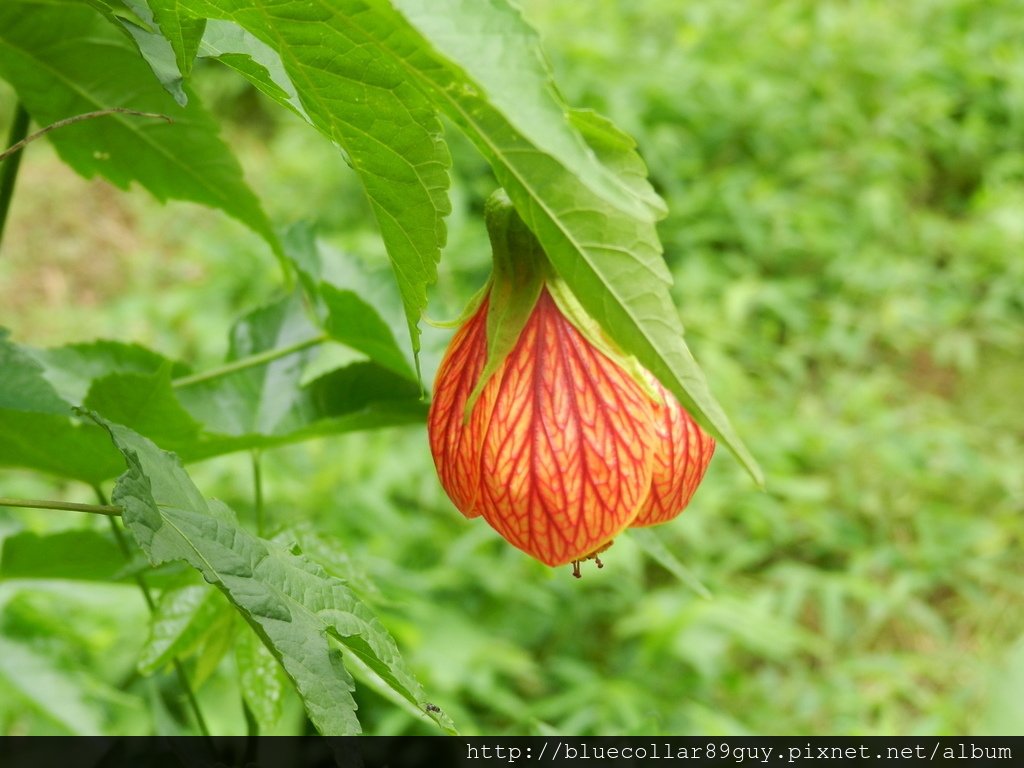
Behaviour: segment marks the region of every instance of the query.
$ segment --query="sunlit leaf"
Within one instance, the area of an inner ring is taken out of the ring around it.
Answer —
[[[50,133],[50,138],[63,160],[86,178],[100,174],[123,189],[137,181],[161,201],[181,198],[221,209],[262,235],[279,252],[278,240],[255,195],[244,182],[241,169],[227,145],[218,137],[216,124],[192,93],[187,107],[180,107],[155,79],[130,40],[88,5],[73,3],[55,5],[24,0],[6,0],[0,7],[0,75],[16,89],[19,98],[37,124],[46,125],[78,114],[118,107],[167,115],[173,122],[121,114],[83,121]]]
[[[199,571],[207,581],[219,588],[258,634],[283,667],[302,698],[311,719],[323,734],[340,735],[359,732],[352,692],[353,683],[334,642],[355,655],[394,690],[445,728],[451,725],[442,715],[428,710],[422,689],[406,668],[391,637],[363,603],[344,584],[307,559],[238,528],[232,511],[220,502],[205,500],[176,459],[129,429],[92,417],[107,428],[129,466],[115,488],[113,502],[122,506],[125,524],[154,564],[183,559]]]
[[[401,20],[389,6],[377,3],[368,4],[347,0],[301,4],[254,4],[237,0],[178,0],[179,11],[200,18],[233,22],[250,34],[233,39],[220,27],[212,27],[212,49],[235,58],[234,66],[271,97],[296,110],[296,100],[309,121],[342,150],[361,181],[375,215],[400,288],[414,353],[419,349],[418,321],[426,305],[426,287],[436,278],[436,263],[447,236],[444,219],[451,209],[447,194],[450,158],[436,111],[425,94],[404,76],[401,62],[384,42],[402,47],[416,44],[403,32]],[[252,56],[251,64],[239,66],[237,56]],[[252,37],[264,45],[253,45]]]

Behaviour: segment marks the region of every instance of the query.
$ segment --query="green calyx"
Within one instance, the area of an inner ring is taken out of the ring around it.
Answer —
[[[482,293],[489,296],[487,323],[487,359],[480,377],[466,404],[465,415],[467,419],[485,385],[497,370],[514,347],[534,308],[546,281],[552,273],[547,257],[533,233],[521,218],[503,189],[497,189],[485,203],[485,220],[492,248],[493,268],[488,284]]]
[[[542,290],[546,287],[562,313],[588,341],[621,366],[655,399],[657,394],[644,370],[635,358],[620,351],[603,331],[595,320],[588,315],[562,280],[557,276],[537,238],[522,219],[503,189],[498,189],[485,203],[485,219],[493,253],[493,271],[488,283],[472,302],[470,310],[475,311],[483,297],[489,295],[487,322],[487,359],[481,375],[467,401],[464,416],[467,421],[483,388],[514,348],[533,311]]]

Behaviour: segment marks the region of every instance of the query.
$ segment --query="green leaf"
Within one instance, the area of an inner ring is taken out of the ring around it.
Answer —
[[[27,0],[6,0],[0,6],[0,76],[9,81],[36,122],[43,125],[88,112],[115,107],[165,114],[173,119],[173,123],[121,114],[85,121],[55,131],[49,136],[63,160],[86,178],[100,174],[123,189],[137,181],[160,200],[183,199],[221,209],[259,233],[280,254],[279,242],[256,197],[244,182],[241,169],[227,145],[218,136],[215,122],[186,88],[190,106],[182,108],[159,85],[129,39],[104,20],[103,16],[88,5],[73,3],[56,6]]]
[[[198,440],[200,426],[180,404],[171,386],[170,365],[164,365],[154,373],[114,373],[95,380],[92,384],[83,405],[101,414],[105,417],[131,427],[169,449],[188,448]]]
[[[188,102],[188,96],[184,89],[184,76],[175,51],[169,39],[158,30],[152,11],[142,2],[135,0],[124,0],[118,4],[111,3],[111,12],[107,13],[104,7],[104,15],[117,23],[132,39],[155,76],[178,105],[185,106]],[[120,12],[127,8],[128,13]]]
[[[316,307],[324,328],[333,339],[364,353],[373,360],[403,376],[416,379],[416,375],[396,339],[401,332],[384,318],[400,316],[401,300],[395,290],[395,283],[390,276],[369,270],[357,257],[319,242],[312,227],[305,223],[298,223],[288,228],[281,236],[285,254],[295,267],[306,295]]]
[[[655,531],[648,529],[630,529],[629,536],[648,556],[678,578],[680,582],[705,599],[711,599],[712,595],[706,586],[668,549]]]
[[[0,409],[34,413],[63,414],[70,414],[69,403],[59,396],[56,390],[43,376],[43,368],[26,350],[8,340],[8,332],[0,328],[0,371],[4,372],[0,380]]]
[[[112,450],[104,435],[91,424],[83,425],[71,418],[49,414],[23,413],[0,409],[0,466],[20,467],[38,470],[58,477],[74,479],[92,485],[114,476],[121,470],[121,464],[117,452]]]
[[[0,332],[0,413],[0,466],[16,466],[34,469],[95,484],[118,473],[120,463],[116,451],[111,451],[108,439],[93,425],[82,425],[71,417],[71,404],[62,398],[46,378],[42,367],[29,351],[9,341],[5,332]]]
[[[444,62],[449,85],[458,85],[465,96],[480,96],[492,111],[507,121],[511,129],[532,145],[534,151],[554,158],[575,177],[576,185],[586,188],[612,206],[639,220],[653,221],[666,215],[665,204],[646,181],[646,173],[639,179],[626,180],[595,156],[579,133],[570,124],[536,33],[523,19],[518,9],[506,2],[479,3],[472,0],[395,0],[394,4],[408,23],[418,31]],[[420,69],[423,65],[410,55],[405,64]]]
[[[67,672],[59,667],[47,656],[30,647],[10,640],[0,635],[0,679],[3,690],[19,694],[47,717],[74,735],[92,736],[102,732],[102,725],[98,716],[98,707],[86,700],[82,686]]]
[[[273,729],[281,718],[282,702],[288,680],[282,667],[253,632],[245,630],[239,632],[234,647],[240,687],[244,701],[253,715],[259,727],[261,734],[265,734]]]
[[[301,428],[313,415],[299,387],[303,370],[316,351],[306,349],[259,366],[249,368],[208,381],[179,388],[178,397],[191,414],[202,422],[208,431],[224,435],[279,435]],[[319,332],[308,318],[300,297],[294,294],[250,313],[237,322],[231,332],[227,362],[315,338]]]
[[[118,579],[124,568],[123,556],[112,535],[87,529],[44,534],[26,531],[5,538],[0,556],[0,579],[57,579],[91,581],[113,581]]]
[[[218,618],[227,607],[221,594],[205,583],[189,584],[165,591],[158,602],[152,617],[149,635],[140,652],[137,667],[142,674],[150,675],[170,664],[177,658],[191,655],[209,638]]]
[[[154,374],[164,366],[168,366],[172,377],[182,376],[189,372],[188,366],[169,360],[158,353],[140,345],[107,340],[101,340],[96,342],[71,344],[53,348],[27,350],[30,355],[42,365],[45,377],[53,386],[62,398],[74,405],[81,405],[95,380],[117,373]]]
[[[321,283],[319,292],[327,309],[325,329],[333,339],[365,354],[372,360],[393,371],[412,380],[416,380],[416,376],[388,326],[373,307],[353,291],[338,289],[327,283]]]
[[[405,666],[391,637],[372,614],[339,579],[328,576],[320,567],[272,542],[255,537],[237,525],[232,511],[221,503],[204,499],[177,459],[130,430],[92,415],[110,434],[129,466],[114,488],[113,501],[123,507],[123,521],[154,564],[184,559],[226,595],[283,667],[299,693],[314,725],[325,735],[355,734],[360,730],[351,693],[353,684],[334,641],[355,655],[404,698],[422,709],[427,704],[422,690]],[[438,724],[445,723],[436,713],[427,712]]]
[[[201,56],[218,60],[238,72],[269,97],[286,107],[307,121],[312,122],[303,107],[296,88],[286,72],[281,58],[275,50],[238,25],[231,22],[211,19],[206,24],[199,51]]]
[[[426,305],[426,287],[436,279],[436,262],[447,237],[444,219],[451,210],[448,195],[450,158],[437,114],[426,95],[403,74],[403,64],[391,47],[405,48],[416,43],[399,16],[387,5],[344,0],[333,2],[254,4],[240,0],[179,0],[180,9],[195,16],[232,21],[276,52],[288,80],[272,80],[279,70],[265,55],[241,71],[267,94],[294,109],[293,88],[310,123],[342,149],[362,182],[374,212],[399,285],[415,355],[419,349],[418,321]],[[252,45],[230,51],[237,55],[252,52]],[[216,43],[223,47],[224,35],[220,34]]]
[[[148,4],[163,36],[168,40],[174,53],[178,70],[183,78],[189,76],[205,30],[205,20],[193,18],[179,13],[177,0],[148,0]]]

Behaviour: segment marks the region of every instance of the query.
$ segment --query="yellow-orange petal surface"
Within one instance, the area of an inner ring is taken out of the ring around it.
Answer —
[[[651,526],[669,521],[682,512],[689,502],[702,479],[713,454],[716,442],[693,419],[678,402],[675,397],[651,376],[651,381],[661,396],[661,401],[655,404],[655,418],[657,445],[655,450],[651,491],[642,509],[630,527]]]
[[[448,348],[437,373],[433,397],[428,417],[428,431],[431,451],[441,484],[457,508],[468,518],[480,516],[476,503],[479,490],[480,452],[480,436],[464,426],[464,414],[466,403],[482,372],[486,359],[486,320],[488,303],[485,299],[472,317],[459,329]]]
[[[487,385],[471,416],[470,431],[480,435],[479,493],[475,508],[509,542],[550,566],[581,559],[608,542],[634,520],[651,487],[655,425],[652,400],[624,369],[596,349],[568,322],[545,288],[513,350]]]

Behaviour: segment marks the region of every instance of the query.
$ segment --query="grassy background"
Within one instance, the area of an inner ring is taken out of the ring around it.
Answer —
[[[757,491],[730,456],[720,450],[689,510],[655,535],[689,570],[681,575],[661,566],[627,535],[580,582],[528,560],[479,521],[464,521],[439,490],[422,429],[389,430],[279,449],[265,456],[267,504],[276,524],[319,531],[325,565],[352,580],[395,635],[432,699],[469,734],[1022,733],[1024,705],[1024,411],[1016,401],[1024,380],[1024,18],[1019,2],[991,0],[676,2],[557,4],[529,0],[524,11],[541,32],[562,89],[573,104],[599,109],[634,134],[671,212],[660,229],[688,339],[714,390],[768,474],[767,492]],[[231,319],[280,290],[278,266],[261,241],[221,215],[183,204],[160,207],[137,190],[126,193],[71,175],[40,142],[27,151],[0,262],[0,321],[22,343],[48,345],[103,336],[138,341],[203,366],[220,359]],[[23,668],[45,663],[44,695],[69,693],[103,731],[142,733],[177,729],[171,676],[142,679],[132,670],[146,609],[129,587],[0,582],[0,642],[36,651]],[[348,167],[314,134],[221,70],[205,69],[196,80],[275,222],[314,219],[327,243],[387,269],[368,207]],[[485,164],[450,130],[456,162],[450,239],[429,314],[451,318],[488,273],[488,251],[479,212],[493,182]],[[199,487],[247,513],[253,508],[247,457],[226,457],[193,467]],[[200,698],[216,731],[243,731],[232,664],[225,660],[201,687]],[[356,692],[365,729],[373,733],[429,733],[427,726],[363,686]],[[0,691],[0,733],[60,732],[44,705]],[[1,494],[91,500],[89,490],[3,469]],[[69,514],[0,512],[0,533],[93,525]],[[449,332],[427,330],[424,368],[431,375]],[[302,730],[301,710],[291,697],[280,730]],[[0,90],[3,120],[10,118],[11,95]],[[687,583],[691,576],[707,587],[709,600]]]

